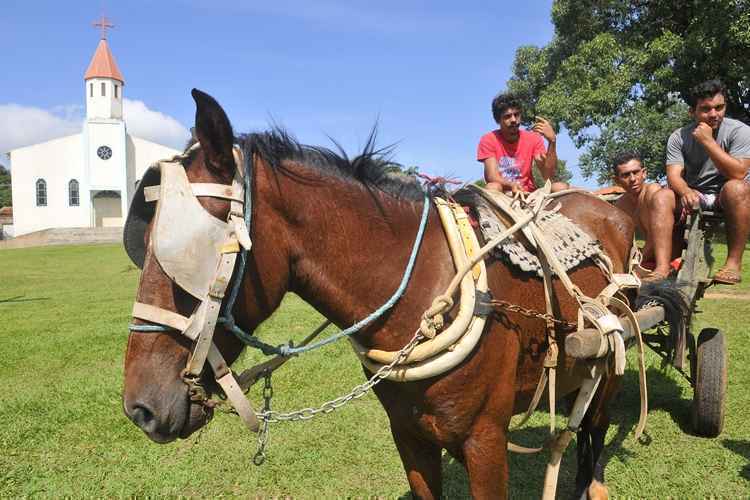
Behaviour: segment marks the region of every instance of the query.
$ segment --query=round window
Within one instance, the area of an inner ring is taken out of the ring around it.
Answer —
[[[104,146],[100,146],[97,150],[97,156],[103,160],[108,160],[112,155],[112,149],[106,145],[102,145]]]

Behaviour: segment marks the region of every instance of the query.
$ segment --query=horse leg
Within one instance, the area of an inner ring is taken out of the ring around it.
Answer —
[[[577,472],[575,482],[575,486],[574,499],[586,499],[588,486],[589,486],[593,477],[594,471],[591,437],[589,430],[589,425],[585,420],[582,424],[581,429],[577,434],[576,444],[577,460]]]
[[[391,432],[400,455],[407,477],[413,497],[419,499],[432,500],[442,498],[442,477],[441,448],[434,443],[418,438],[405,429],[391,425]]]
[[[507,437],[503,430],[496,426],[481,427],[474,430],[463,446],[464,461],[468,474],[471,495],[474,500],[508,498],[508,490]]]
[[[601,461],[601,457],[610,421],[606,406],[616,393],[620,377],[607,376],[600,387],[581,424],[581,429],[577,435],[577,471],[574,498],[583,500],[590,499],[609,499],[608,489],[604,484],[604,466]]]

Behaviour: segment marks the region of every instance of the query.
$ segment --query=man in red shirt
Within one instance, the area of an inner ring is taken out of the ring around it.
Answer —
[[[511,94],[500,94],[492,100],[492,114],[500,128],[482,136],[478,145],[477,160],[484,163],[484,175],[488,189],[517,192],[522,191],[529,192],[536,189],[532,173],[532,163],[538,167],[543,178],[547,180],[553,178],[557,165],[556,144],[556,135],[550,123],[541,117],[537,117],[531,131],[521,130],[522,104]],[[554,182],[552,188],[556,191],[568,188],[568,184],[561,182]],[[547,140],[548,145],[545,151],[542,135]]]

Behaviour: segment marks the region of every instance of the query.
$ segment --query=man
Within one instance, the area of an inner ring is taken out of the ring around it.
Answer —
[[[522,107],[520,101],[511,94],[500,94],[492,100],[492,111],[494,119],[500,128],[487,133],[480,138],[476,159],[484,164],[484,175],[488,189],[517,192],[522,191],[530,192],[536,189],[532,173],[532,164],[537,165],[543,178],[547,180],[553,177],[557,166],[556,143],[556,135],[550,123],[541,117],[537,117],[531,132],[521,129]],[[553,191],[568,188],[567,184],[556,182],[553,186]],[[542,135],[547,140],[548,145],[545,151]]]
[[[740,121],[725,117],[726,109],[726,91],[720,80],[710,80],[694,87],[689,97],[689,110],[694,122],[677,130],[668,139],[666,167],[668,184],[679,198],[679,204],[685,211],[692,211],[700,207],[706,210],[719,210],[724,213],[727,233],[728,251],[726,263],[713,277],[714,282],[722,284],[735,284],[741,281],[741,262],[745,244],[750,234],[750,185],[746,179],[750,165],[750,127]]]
[[[640,230],[644,233],[646,242],[643,251],[643,262],[656,262],[651,272],[642,277],[642,281],[658,281],[667,278],[670,272],[670,262],[675,257],[674,252],[679,252],[679,245],[674,242],[674,230],[677,201],[675,194],[671,189],[662,187],[656,183],[646,183],[646,171],[638,154],[630,152],[625,152],[616,156],[612,164],[616,184],[624,190],[624,194],[616,201],[615,205],[630,215]]]

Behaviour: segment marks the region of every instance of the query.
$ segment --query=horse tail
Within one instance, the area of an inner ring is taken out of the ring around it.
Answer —
[[[687,298],[676,285],[675,281],[667,280],[657,282],[646,283],[641,286],[635,301],[635,309],[638,310],[658,305],[663,307],[665,312],[665,319],[669,325],[670,329],[671,343],[673,347],[677,345],[680,335],[684,335],[686,331],[688,319],[690,316],[690,305]]]

